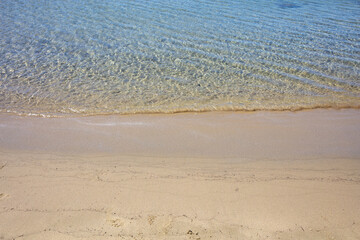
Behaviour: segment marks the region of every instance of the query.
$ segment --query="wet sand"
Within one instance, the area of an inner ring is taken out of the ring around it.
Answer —
[[[45,119],[2,114],[0,120],[0,239],[360,239],[360,110],[315,110],[298,112],[216,113],[160,115],[105,116]]]

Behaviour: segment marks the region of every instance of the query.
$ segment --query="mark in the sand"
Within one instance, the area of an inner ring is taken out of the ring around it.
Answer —
[[[176,236],[182,239],[196,240],[207,239],[217,239],[222,238],[226,235],[231,237],[226,239],[239,239],[238,236],[242,237],[237,226],[231,227],[216,224],[213,229],[204,228],[204,225],[208,225],[207,223],[196,219],[196,218],[185,215],[177,215],[167,214],[155,215],[157,214],[138,215],[133,217],[127,216],[121,217],[116,214],[112,214],[109,219],[105,220],[112,226],[110,234],[121,234],[117,236],[126,236],[133,239],[135,235],[140,237],[136,239],[143,239],[143,236],[147,235],[156,236]],[[222,231],[217,229],[222,229]]]
[[[0,165],[0,170],[4,168],[7,164],[8,163],[5,163]]]
[[[121,219],[118,218],[110,220],[109,221],[113,227],[120,227],[124,225],[124,221]]]
[[[201,239],[198,232],[193,232],[192,230],[188,230],[187,235],[189,235],[191,239],[194,239],[194,236],[196,240],[200,240]]]
[[[188,230],[187,234],[190,235],[199,235],[199,233],[197,232],[193,232],[192,230]]]
[[[150,215],[148,217],[148,221],[149,225],[152,225],[154,222],[156,218],[156,216]]]
[[[0,200],[1,200],[7,197],[9,195],[3,194],[5,193],[0,193]]]

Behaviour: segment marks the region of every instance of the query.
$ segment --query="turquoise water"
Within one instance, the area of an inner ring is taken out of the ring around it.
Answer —
[[[88,114],[134,113],[227,110],[292,110],[322,107],[360,107],[360,0],[323,0],[313,1],[259,0],[255,1],[215,0],[96,0],[77,0],[16,0],[10,1],[0,1],[0,111],[27,114],[43,114],[54,115],[67,113]]]

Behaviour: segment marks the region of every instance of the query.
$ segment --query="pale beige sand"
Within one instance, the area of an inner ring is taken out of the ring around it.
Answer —
[[[0,239],[360,239],[360,110],[319,110],[306,112],[262,113],[226,113],[169,115],[47,119],[0,115]]]

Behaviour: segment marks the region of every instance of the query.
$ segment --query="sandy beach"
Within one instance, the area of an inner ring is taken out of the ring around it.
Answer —
[[[120,0],[72,1],[4,0],[0,2],[0,240],[110,240],[114,239],[137,240],[360,240],[360,0],[319,1],[289,0],[259,1],[209,0]]]
[[[265,112],[243,113],[231,112],[191,114],[111,116],[51,118],[26,117],[4,114],[0,116],[0,239],[360,239],[360,110],[320,110],[293,112]]]

